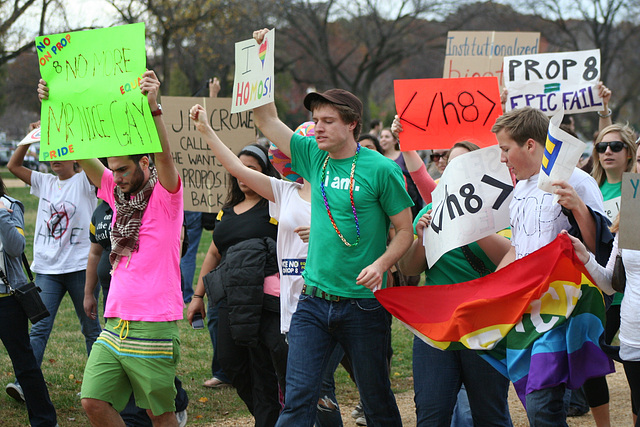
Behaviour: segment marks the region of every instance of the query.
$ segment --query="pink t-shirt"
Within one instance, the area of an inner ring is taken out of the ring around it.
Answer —
[[[155,186],[146,209],[142,217],[139,235],[139,250],[131,255],[131,259],[122,258],[112,275],[105,313],[106,318],[117,317],[131,321],[171,321],[183,319],[183,304],[179,263],[180,257],[180,237],[183,220],[183,197],[182,182],[176,194],[170,193],[158,182]],[[111,171],[106,169],[102,177],[98,197],[107,202],[116,213],[113,190],[115,185]],[[114,222],[118,213],[112,217]]]
[[[427,205],[432,202],[432,198],[431,194],[437,185],[437,184],[433,179],[428,173],[424,164],[417,170],[409,173],[414,182],[421,196]]]
[[[278,297],[280,296],[280,280],[279,273],[274,274],[264,278],[263,291],[266,294]]]

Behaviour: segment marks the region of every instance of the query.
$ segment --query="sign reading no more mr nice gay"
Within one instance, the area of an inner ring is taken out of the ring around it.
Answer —
[[[145,28],[143,23],[116,27],[44,36],[37,38],[35,43],[42,77],[47,83],[50,90],[48,100],[42,102],[41,119],[42,134],[40,156],[40,161],[69,160],[160,152],[161,146],[146,96],[142,94],[139,87],[142,76],[146,69]]]

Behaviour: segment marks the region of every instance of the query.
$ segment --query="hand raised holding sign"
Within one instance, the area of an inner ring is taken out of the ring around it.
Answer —
[[[258,44],[260,44],[263,42],[264,38],[266,35],[270,30],[267,28],[262,28],[264,29],[254,31],[253,33],[253,37]]]
[[[160,82],[157,77],[154,71],[148,69],[143,75],[143,77],[140,83],[140,87],[142,94],[147,96],[147,99],[152,112],[157,111],[157,99],[160,86]]]
[[[431,222],[432,216],[431,218],[432,209],[430,209],[421,217],[416,225],[416,233],[418,237],[418,240],[422,241],[425,229],[429,227]]]
[[[567,209],[572,211],[577,210],[584,208],[586,209],[586,206],[580,197],[572,186],[568,182],[564,181],[554,181],[552,185],[554,186],[554,194],[558,195],[558,203]]]
[[[49,88],[47,87],[47,83],[42,79],[40,79],[39,82],[37,90],[38,94],[38,97],[41,103],[44,100],[48,100],[49,96]]]
[[[392,133],[398,138],[400,133],[403,131],[403,127],[399,117],[398,115],[395,115],[394,118],[391,128]]]

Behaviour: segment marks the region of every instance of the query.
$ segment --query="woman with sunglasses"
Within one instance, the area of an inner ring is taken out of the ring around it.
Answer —
[[[439,175],[443,175],[445,169],[448,162],[448,158],[449,150],[434,149],[430,155],[430,159],[432,163],[434,163],[439,174]]]
[[[594,160],[592,175],[598,184],[603,196],[605,213],[610,221],[614,221],[618,214],[620,205],[622,174],[633,170],[636,159],[636,148],[634,131],[628,126],[616,123],[605,127],[601,130],[595,142],[592,155]],[[585,389],[594,419],[599,427],[609,425],[609,408],[608,389],[606,381],[589,385],[585,384]],[[616,293],[611,304],[606,313],[605,336],[605,342],[610,345],[620,327],[620,313],[623,294]]]
[[[599,133],[593,148],[593,157],[598,160],[594,164],[592,175],[599,185],[605,202],[605,211],[610,221],[614,220],[619,210],[622,174],[632,170],[636,154],[635,136],[633,131],[630,127],[616,123],[606,127]]]
[[[624,301],[622,302],[620,339],[620,356],[631,392],[632,408],[637,406],[633,402],[640,402],[640,300],[639,285],[640,251],[625,249],[621,249],[622,258],[625,269],[626,284]],[[616,235],[610,257],[605,267],[596,263],[594,257],[577,238],[570,236],[577,257],[582,261],[598,287],[604,292],[610,295],[615,292],[612,286],[612,279],[616,257],[619,252],[619,246],[618,235]],[[611,227],[612,232],[618,232],[621,218],[618,213]],[[633,413],[633,426],[640,427],[637,413]]]

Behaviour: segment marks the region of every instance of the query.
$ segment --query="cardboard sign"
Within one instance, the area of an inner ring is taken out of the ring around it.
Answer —
[[[461,155],[453,159],[448,165],[432,195],[433,201],[432,220],[423,237],[427,262],[430,269],[442,255],[451,250],[476,241],[492,234],[509,226],[509,204],[513,196],[513,185],[510,173],[506,165],[500,162],[500,150],[497,145]]]
[[[539,109],[550,116],[562,108],[565,113],[578,113],[602,110],[603,104],[596,87],[600,79],[600,50],[596,50],[504,57],[505,85],[508,92],[508,99],[505,107],[507,111],[527,106]]]
[[[612,199],[603,202],[604,209],[604,213],[611,222],[613,222],[620,210],[621,197],[619,196]]]
[[[540,33],[534,32],[507,32],[485,31],[448,31],[443,78],[478,77],[497,77],[499,86],[504,88],[504,70],[503,60],[504,56],[527,55],[539,53]]]
[[[48,99],[42,103],[41,112],[42,143],[40,153],[40,161],[69,160],[160,152],[161,146],[146,96],[139,90],[139,82],[146,68],[145,31],[144,23],[116,27],[38,37],[35,43],[39,60],[41,76],[47,83],[50,90]]]
[[[496,77],[481,77],[477,78],[394,80],[395,102],[396,110],[402,123],[403,131],[400,135],[400,144],[403,151],[423,149],[449,149],[454,143],[464,140],[472,142],[481,147],[496,145],[497,141],[491,129],[497,117],[503,114]]]
[[[620,215],[620,223],[618,235],[618,243],[619,247],[625,249],[640,250],[640,233],[637,232],[640,228],[640,173],[632,173],[624,172],[622,179]]]
[[[189,109],[196,104],[203,105],[209,116],[209,123],[221,140],[236,154],[244,147],[256,142],[256,132],[252,110],[235,114],[230,112],[231,98],[212,98],[170,97],[166,96],[162,98],[164,115],[174,162],[182,179],[184,191],[184,209],[189,211],[218,212],[227,196],[229,174],[216,159],[189,116]]]
[[[546,142],[537,186],[542,190],[549,193],[553,193],[552,181],[560,180],[568,181],[572,174],[581,156],[585,149],[586,144],[559,128],[564,115],[562,111],[558,111],[550,120]],[[554,193],[553,202],[556,203],[559,197]]]
[[[235,75],[234,79],[231,112],[235,113],[252,109],[259,106],[274,102],[274,62],[275,40],[275,28],[267,33],[262,43],[259,46],[253,38],[235,44]]]

